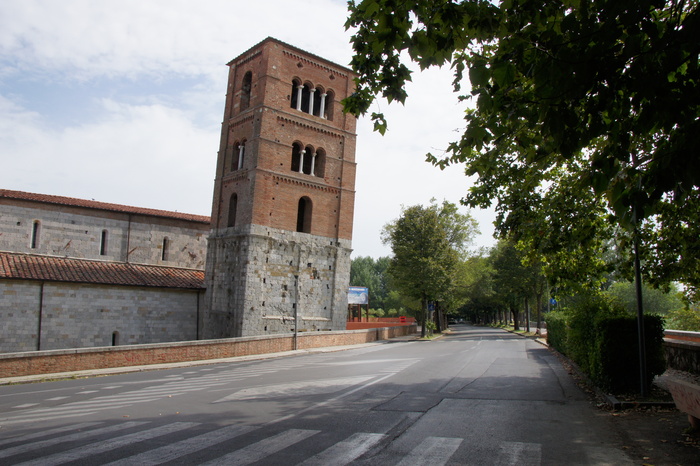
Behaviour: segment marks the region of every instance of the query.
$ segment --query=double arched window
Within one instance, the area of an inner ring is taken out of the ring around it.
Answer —
[[[333,110],[334,92],[330,90],[326,90],[321,86],[314,86],[310,83],[303,83],[298,79],[294,79],[292,83],[291,98],[291,108],[333,121]]]
[[[242,170],[243,166],[245,154],[245,148],[246,140],[238,141],[234,142],[233,150],[231,156],[230,171]]]
[[[324,176],[326,155],[325,150],[321,148],[315,149],[310,145],[304,146],[299,142],[295,142],[292,148],[291,171],[301,173],[322,178]]]

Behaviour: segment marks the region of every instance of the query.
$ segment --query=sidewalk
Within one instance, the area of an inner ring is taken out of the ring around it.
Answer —
[[[391,343],[397,341],[411,341],[420,339],[420,334],[413,334],[390,339],[355,345],[336,346],[296,350],[283,352],[215,359],[188,361],[176,363],[141,365],[77,371],[0,378],[0,385],[19,384],[100,376],[166,369],[172,368],[187,367],[234,362],[262,360],[303,354],[318,353],[327,353]]]

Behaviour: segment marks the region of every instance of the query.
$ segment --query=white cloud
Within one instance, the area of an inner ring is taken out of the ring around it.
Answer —
[[[349,61],[350,49],[342,29],[345,13],[345,3],[325,0],[307,0],[302,4],[277,1],[255,2],[224,0],[99,0],[10,0],[0,3],[0,56],[13,56],[11,68],[23,72],[36,72],[42,70],[50,74],[67,70],[71,79],[89,79],[99,76],[117,76],[135,79],[145,74],[166,76],[172,72],[190,75],[207,74],[216,78],[220,75],[222,66],[232,58],[271,34],[281,40],[287,40],[302,48],[306,47],[331,60],[341,58]]]
[[[60,195],[208,215],[210,211],[212,184],[218,140],[218,131],[201,131],[179,110],[158,105],[144,106],[130,106],[106,100],[103,104],[105,112],[100,121],[58,130],[51,129],[50,123],[17,111],[0,120],[0,144],[5,155],[0,183],[5,188]],[[28,124],[9,124],[23,115]]]
[[[345,0],[307,0],[301,4],[275,0],[252,2],[237,0],[3,0],[0,4],[0,155],[3,165],[0,175],[0,187],[208,215],[210,210],[227,73],[226,63],[269,35],[346,67],[351,57],[350,33],[344,30],[346,7]],[[432,197],[457,202],[467,192],[468,182],[457,166],[442,172],[423,161],[426,151],[438,152],[459,137],[463,113],[451,91],[449,70],[435,70],[414,77],[406,107],[382,105],[389,119],[390,130],[384,138],[373,132],[368,118],[359,120],[357,152],[358,170],[353,247],[356,255],[385,255],[390,252],[379,241],[381,226],[399,216],[401,205],[426,204]],[[490,236],[492,213],[480,217],[483,231]]]

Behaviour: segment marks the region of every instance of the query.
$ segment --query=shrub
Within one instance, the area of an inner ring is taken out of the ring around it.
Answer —
[[[675,330],[696,331],[700,331],[700,308],[696,305],[689,308],[684,308],[669,312],[667,316],[667,324],[666,328]]]
[[[567,322],[568,314],[561,311],[553,311],[546,314],[545,319],[547,326],[547,340],[548,344],[562,354],[567,354],[566,344],[567,336]]]
[[[590,377],[601,389],[617,394],[636,391],[640,388],[639,343],[636,317],[629,315],[617,316],[602,315],[597,318],[593,326],[595,330],[595,338],[593,351],[591,352]],[[645,383],[648,388],[656,375],[663,373],[665,369],[665,363],[663,345],[663,318],[656,315],[645,315],[643,320],[645,337],[645,353],[647,370]]]
[[[567,355],[585,372],[590,376],[593,371],[593,362],[590,356],[593,356],[597,332],[595,322],[601,317],[623,316],[627,315],[623,308],[619,306],[614,306],[611,300],[599,294],[586,294],[578,296],[570,307],[570,315],[568,321],[568,332],[566,342]]]

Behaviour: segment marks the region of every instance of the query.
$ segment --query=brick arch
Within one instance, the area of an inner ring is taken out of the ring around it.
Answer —
[[[301,152],[305,146],[299,141],[295,141],[292,145],[291,163],[290,167],[291,171],[295,172],[299,172],[300,168],[301,158]]]
[[[335,95],[335,91],[331,89],[326,91],[327,96],[326,97],[326,103],[323,117],[329,121],[333,121]]]
[[[250,102],[252,85],[252,71],[247,71],[243,78],[241,90],[240,103],[240,111],[246,110],[250,106]]]
[[[313,173],[314,176],[321,178],[325,177],[326,153],[325,149],[321,148],[316,148],[316,155]]]

